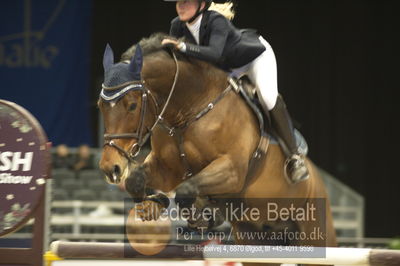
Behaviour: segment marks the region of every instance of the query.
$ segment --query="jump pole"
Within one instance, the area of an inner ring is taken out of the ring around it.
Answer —
[[[246,252],[241,253],[233,253],[232,257],[216,252],[210,252],[204,249],[202,251],[184,252],[184,245],[168,245],[165,249],[159,256],[153,256],[150,258],[161,259],[195,260],[223,261],[253,263],[283,263],[333,265],[337,264],[342,265],[358,265],[381,266],[396,266],[400,265],[400,251],[371,249],[349,248],[329,248],[315,247],[314,249],[322,251],[326,249],[326,256],[322,258],[270,258],[266,257],[248,258]],[[138,253],[138,256],[132,256],[126,257],[124,252],[129,244],[125,243],[103,243],[54,241],[51,245],[51,253],[61,258],[68,259],[142,259],[147,257]],[[266,246],[250,246],[253,248],[266,248]],[[146,248],[146,244],[141,245],[142,250]],[[149,248],[154,247],[152,244]],[[220,247],[225,247],[221,244]],[[187,255],[181,256],[183,254]]]

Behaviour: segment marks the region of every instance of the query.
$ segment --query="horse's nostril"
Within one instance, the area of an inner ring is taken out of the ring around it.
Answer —
[[[119,177],[121,173],[121,169],[119,165],[114,165],[114,169],[113,174],[114,174],[118,177]]]
[[[119,183],[120,179],[121,171],[121,169],[119,165],[114,165],[113,170],[110,177],[112,183],[116,184]]]

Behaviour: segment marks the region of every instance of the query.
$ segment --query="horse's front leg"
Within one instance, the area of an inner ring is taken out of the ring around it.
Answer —
[[[225,194],[230,194],[239,193],[243,188],[247,171],[247,163],[235,162],[228,154],[220,157],[212,162],[196,175],[182,183],[177,187],[175,201],[184,207],[188,207],[194,203],[197,197]]]
[[[212,203],[208,201],[207,196],[222,194],[228,194],[239,193],[243,188],[247,171],[247,164],[239,163],[235,163],[230,156],[226,155],[215,160],[196,175],[181,184],[177,187],[175,201],[182,208],[189,208],[193,207],[196,209],[196,213],[202,213],[205,208],[212,209],[214,210],[210,212],[216,217],[210,217],[205,220],[203,215],[194,215],[197,217],[202,217],[203,220],[199,219],[188,219],[188,226],[193,228],[204,227],[206,223],[208,228],[220,225],[224,219],[218,209],[214,207]]]
[[[169,198],[162,193],[158,193],[153,189],[157,189],[163,191],[170,191],[168,185],[173,186],[169,182],[174,175],[171,170],[162,166],[154,155],[151,152],[143,164],[133,169],[128,177],[125,181],[125,188],[135,202],[137,203],[135,207],[137,215],[143,220],[157,220],[162,213],[162,209],[169,207]]]

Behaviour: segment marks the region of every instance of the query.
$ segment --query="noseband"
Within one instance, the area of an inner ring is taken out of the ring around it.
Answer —
[[[110,92],[118,90],[121,91],[113,97],[118,98],[123,97],[128,91],[132,90],[141,92],[142,103],[141,107],[139,124],[136,133],[107,134],[104,134],[104,146],[109,146],[114,148],[124,156],[129,162],[133,162],[140,153],[141,149],[150,137],[154,129],[159,123],[163,121],[163,117],[168,106],[173,93],[174,92],[179,74],[179,65],[175,53],[172,52],[176,67],[175,77],[167,100],[163,107],[162,111],[156,116],[156,120],[152,127],[147,129],[147,133],[144,135],[145,127],[144,120],[146,116],[148,107],[148,98],[150,97],[156,109],[156,113],[158,113],[159,105],[151,92],[145,86],[145,81],[135,81],[123,84],[116,87],[105,87],[103,84],[101,95],[103,99],[110,101],[111,98],[106,96],[103,92]],[[131,139],[136,140],[136,143],[132,144],[128,150],[128,151],[125,150],[114,141],[118,139]]]

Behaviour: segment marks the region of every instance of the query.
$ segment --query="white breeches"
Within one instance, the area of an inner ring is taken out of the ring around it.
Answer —
[[[252,83],[256,86],[257,93],[265,110],[269,111],[274,108],[278,96],[277,73],[277,69],[275,55],[272,48],[268,42],[260,35],[260,40],[267,49],[260,55],[250,63],[239,68],[233,69],[231,76],[238,78],[247,75]]]

